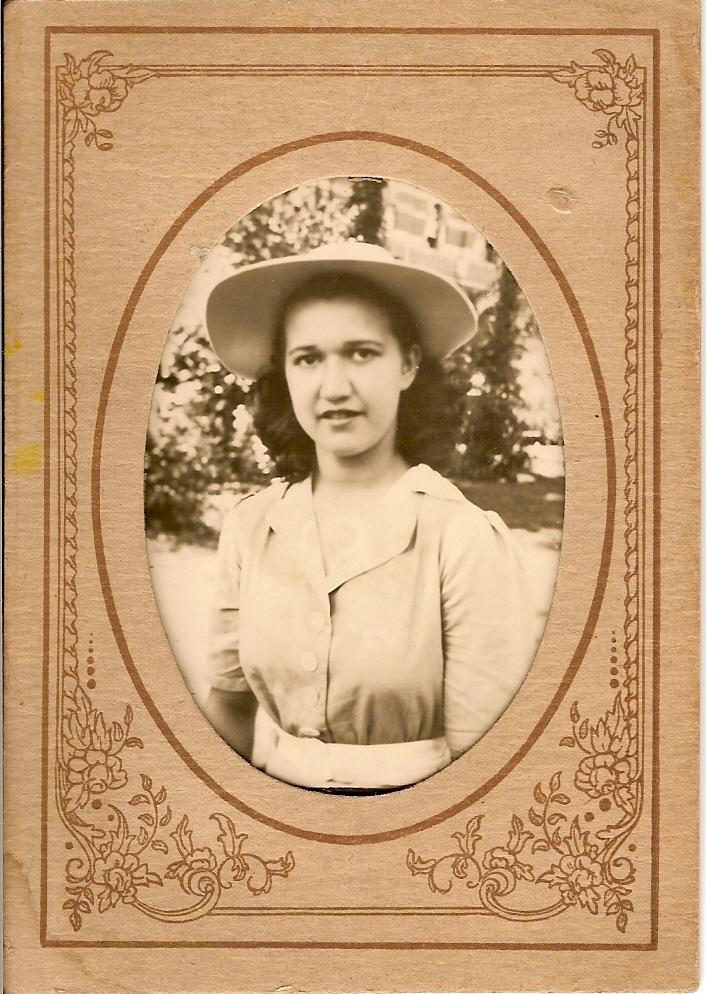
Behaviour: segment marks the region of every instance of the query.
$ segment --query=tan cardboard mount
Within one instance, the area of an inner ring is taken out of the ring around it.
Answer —
[[[5,612],[6,988],[9,992],[431,991],[689,990],[697,984],[697,266],[698,8],[695,2],[485,3],[288,2],[17,1],[5,6],[7,603]],[[566,443],[566,517],[559,578],[546,632],[531,674],[509,710],[476,747],[446,770],[411,789],[379,797],[336,797],[307,793],[268,778],[236,757],[200,715],[174,662],[152,595],[145,550],[142,465],[151,392],[167,329],[199,260],[237,219],[277,193],[318,177],[385,176],[431,189],[479,227],[512,269],[538,318],[559,396]],[[90,793],[83,770],[104,767],[105,790]]]

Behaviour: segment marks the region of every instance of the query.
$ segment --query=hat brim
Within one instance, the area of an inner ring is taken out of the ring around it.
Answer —
[[[314,276],[329,271],[355,274],[372,281],[403,301],[416,318],[421,346],[425,354],[442,359],[473,337],[477,327],[476,312],[471,302],[458,286],[438,273],[401,262],[354,259],[316,259],[303,256],[292,256],[247,266],[221,282],[211,291],[206,308],[207,330],[213,347],[221,362],[231,371],[255,379],[270,359],[276,320],[285,301],[297,286]]]

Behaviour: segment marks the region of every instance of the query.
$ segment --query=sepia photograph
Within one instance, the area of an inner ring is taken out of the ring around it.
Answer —
[[[350,795],[393,791],[421,782],[466,753],[511,706],[533,663],[550,611],[559,562],[564,508],[563,440],[558,400],[540,328],[521,286],[481,231],[435,193],[394,179],[355,176],[316,180],[275,196],[240,219],[224,218],[222,241],[198,259],[199,267],[176,307],[154,387],[145,457],[145,523],[151,580],[162,623],[183,678],[207,720],[238,755],[273,778],[299,787]]]

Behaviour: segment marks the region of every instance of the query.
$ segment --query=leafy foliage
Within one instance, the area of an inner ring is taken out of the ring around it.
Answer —
[[[480,314],[478,332],[472,341],[452,357],[450,364],[451,373],[467,384],[465,414],[457,446],[458,456],[455,469],[457,477],[473,480],[513,480],[526,466],[527,458],[523,446],[523,432],[526,427],[519,414],[522,404],[516,365],[520,353],[523,321],[528,319],[524,298],[512,274],[496,255],[498,271],[497,288],[490,303]]]

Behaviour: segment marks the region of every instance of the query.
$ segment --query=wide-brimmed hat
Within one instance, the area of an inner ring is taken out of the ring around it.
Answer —
[[[247,265],[216,285],[209,295],[206,310],[207,330],[214,349],[222,363],[231,371],[250,378],[255,378],[270,359],[275,324],[283,304],[296,287],[315,276],[327,272],[338,272],[358,275],[382,287],[405,304],[416,320],[420,342],[425,353],[438,358],[445,357],[470,339],[476,331],[477,319],[474,307],[460,287],[437,272],[397,260],[381,246],[349,240],[320,246],[306,253]]]

